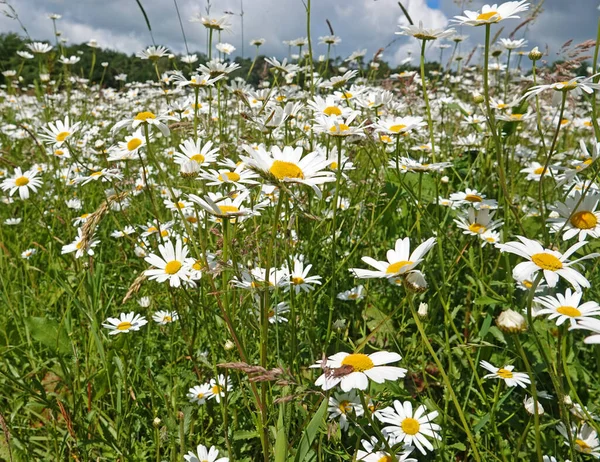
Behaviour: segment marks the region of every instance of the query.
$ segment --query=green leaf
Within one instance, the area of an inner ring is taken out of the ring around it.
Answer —
[[[481,340],[483,340],[487,334],[491,326],[492,320],[492,316],[488,313],[483,323],[479,333]]]
[[[69,339],[65,329],[61,327],[57,321],[41,317],[29,317],[25,319],[25,323],[33,339],[47,347],[62,354],[67,354],[71,351]]]
[[[499,299],[495,299],[491,297],[487,296],[481,296],[474,300],[475,305],[494,305],[503,304],[507,303],[506,300]]]
[[[284,419],[284,410],[285,406],[281,405],[279,409],[279,415],[277,423],[277,430],[274,449],[275,453],[275,462],[285,462],[287,454],[287,439],[285,430]]]
[[[311,449],[312,444],[314,441],[324,420],[325,415],[327,411],[328,403],[328,399],[323,399],[321,404],[304,432],[297,451],[295,459],[295,462],[304,462],[312,460],[315,456]]]

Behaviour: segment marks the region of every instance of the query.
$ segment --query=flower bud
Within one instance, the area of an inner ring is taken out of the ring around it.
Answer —
[[[227,340],[224,345],[224,349],[228,351],[232,350],[235,346],[235,345],[231,340]]]
[[[162,422],[160,418],[156,417],[155,417],[152,424],[153,424],[154,427],[157,428],[161,425]]]
[[[500,314],[496,320],[496,324],[503,332],[508,333],[516,333],[523,332],[527,330],[527,324],[525,318],[519,313],[513,310],[509,309]]]
[[[417,270],[413,270],[406,274],[403,281],[406,289],[412,292],[417,293],[421,293],[427,291],[428,284],[425,279],[423,273]]]
[[[534,415],[535,413],[534,399],[531,397],[526,396],[523,402],[525,409],[530,415]],[[545,411],[540,402],[538,400],[537,405],[538,416],[539,415],[543,415]]]
[[[536,61],[541,59],[543,55],[543,53],[539,51],[538,47],[535,47],[529,52],[528,56],[530,60],[535,62]]]
[[[195,178],[200,170],[200,167],[199,163],[193,160],[189,160],[182,163],[180,171],[180,175],[185,178]]]
[[[423,303],[420,303],[417,313],[418,313],[419,317],[424,318],[427,316],[428,312],[428,305],[429,304],[421,302]]]
[[[477,92],[475,93],[473,93],[472,98],[473,96],[473,101],[475,104],[479,104],[484,102],[484,96]]]

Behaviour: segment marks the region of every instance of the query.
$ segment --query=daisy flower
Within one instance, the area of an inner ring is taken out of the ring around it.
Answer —
[[[134,117],[121,120],[112,127],[111,132],[114,133],[125,127],[135,130],[144,124],[148,125],[150,127],[155,127],[161,131],[164,136],[168,136],[170,133],[168,126],[163,122],[172,118],[165,115],[156,115],[150,111],[143,111],[137,113]]]
[[[524,280],[531,277],[536,272],[542,270],[545,280],[549,287],[555,287],[560,277],[568,281],[577,291],[582,287],[589,288],[590,284],[588,280],[571,266],[576,263],[586,259],[594,258],[600,255],[596,253],[589,254],[583,257],[573,261],[566,260],[588,242],[581,241],[573,245],[563,254],[554,250],[546,249],[536,241],[520,236],[516,237],[522,242],[511,242],[495,245],[503,252],[509,252],[520,256],[527,259],[528,261],[520,263],[513,269],[513,277],[518,280]]]
[[[142,59],[147,60],[157,60],[163,57],[168,55],[169,51],[165,46],[155,46],[153,45],[137,53],[136,52],[136,56]]]
[[[188,393],[186,395],[191,403],[196,403],[200,405],[204,404],[209,397],[212,396],[211,386],[208,382],[200,385],[195,386],[189,389]]]
[[[548,295],[534,298],[534,302],[546,307],[536,311],[536,315],[548,314],[550,320],[555,319],[558,327],[568,320],[571,326],[576,325],[580,320],[592,317],[600,314],[600,305],[593,301],[586,302],[580,305],[580,301],[582,296],[582,292],[573,292],[567,288],[565,294],[556,294],[556,297]]]
[[[337,353],[324,360],[317,361],[311,368],[321,368],[326,371],[316,380],[315,385],[320,387],[324,390],[328,390],[339,384],[344,393],[354,389],[367,390],[369,379],[377,383],[382,383],[386,380],[396,380],[405,376],[407,369],[391,366],[385,366],[385,364],[399,361],[401,357],[398,353],[380,351],[368,355],[360,353],[349,353],[343,352]]]
[[[577,236],[579,241],[583,241],[588,235],[594,238],[600,237],[600,211],[596,210],[600,198],[600,194],[594,193],[587,194],[582,200],[582,193],[578,191],[573,195],[567,197],[564,203],[559,202],[553,208],[560,215],[556,218],[550,218],[548,221],[551,226],[550,231],[554,233],[563,231],[563,240],[567,240]]]
[[[202,198],[191,193],[188,197],[190,201],[198,205],[212,216],[217,217],[215,221],[221,221],[221,219],[226,218],[233,222],[242,221],[251,216],[259,216],[261,209],[268,205],[268,201],[266,200],[256,204],[251,208],[244,206],[243,203],[250,195],[248,190],[236,195],[234,199],[228,196],[223,196],[210,192]]]
[[[279,268],[270,268],[268,278],[266,275],[266,268],[256,267],[249,271],[242,269],[241,272],[241,281],[236,275],[232,278],[231,283],[233,286],[245,289],[264,289],[266,288],[273,289],[277,287],[281,287],[287,284],[288,273],[287,270]]]
[[[182,164],[189,160],[193,160],[202,166],[215,162],[217,158],[218,148],[212,149],[213,143],[212,141],[208,141],[202,146],[201,141],[190,138],[186,140],[179,146],[180,152],[176,152],[174,155],[174,161],[178,164]]]
[[[597,432],[593,427],[586,423],[585,423],[579,428],[573,423],[571,429],[571,434],[574,440],[573,443],[569,441],[568,433],[566,428],[562,422],[557,427],[557,429],[565,439],[565,444],[569,446],[572,444],[576,451],[585,454],[590,455],[600,460],[600,443]]]
[[[450,201],[455,205],[461,206],[464,205],[468,205],[472,206],[477,209],[486,208],[494,209],[497,208],[497,202],[492,199],[486,199],[486,196],[480,192],[474,189],[466,188],[465,192],[452,193],[449,197]]]
[[[512,365],[506,365],[501,368],[496,367],[483,359],[480,363],[481,367],[491,372],[483,377],[484,379],[491,378],[496,378],[504,380],[507,386],[512,387],[519,386],[525,389],[531,382],[527,373],[513,372],[514,366]]]
[[[467,25],[476,26],[487,25],[499,22],[506,19],[519,18],[516,14],[525,11],[529,8],[529,4],[524,0],[512,1],[506,2],[500,5],[494,4],[490,6],[487,4],[482,7],[481,11],[474,11],[464,10],[464,16],[455,16],[454,22],[460,25]]]
[[[173,322],[178,321],[179,317],[178,313],[174,311],[161,311],[154,312],[152,319],[156,322],[161,325],[166,325]]]
[[[484,233],[492,231],[501,226],[503,222],[500,220],[492,221],[495,212],[488,209],[483,209],[477,210],[472,207],[468,209],[467,216],[463,215],[454,220],[458,227],[464,230],[462,234],[467,234],[476,236],[480,236]]]
[[[241,163],[232,170],[226,169],[219,169],[218,171],[213,169],[200,173],[200,177],[207,180],[206,186],[211,186],[232,185],[238,188],[243,188],[247,185],[259,184],[255,179],[259,177],[256,173],[246,168],[245,164]]]
[[[380,119],[373,124],[376,133],[382,133],[389,136],[405,134],[414,129],[418,129],[426,125],[426,123],[422,117],[410,116],[406,116],[404,117],[391,117],[384,119]]]
[[[38,172],[32,170],[24,172],[23,173],[20,167],[16,167],[13,176],[10,178],[6,178],[0,185],[3,191],[9,191],[9,196],[11,196],[18,190],[20,198],[24,200],[28,199],[30,195],[30,190],[35,193],[42,184],[41,179],[36,177]]]
[[[577,321],[577,324],[570,327],[570,330],[575,329],[581,329],[591,331],[593,334],[585,338],[584,341],[585,344],[600,344],[600,319],[596,318],[589,318],[585,317]]]
[[[335,173],[323,170],[328,166],[328,160],[317,151],[310,152],[303,157],[303,151],[302,147],[285,146],[282,151],[278,146],[274,146],[267,152],[261,145],[255,149],[244,144],[243,149],[251,156],[240,156],[241,160],[250,167],[267,174],[277,182],[299,183],[312,187],[319,199],[323,195],[317,186],[329,182],[335,181]]]
[[[160,253],[160,257],[155,254],[151,254],[144,259],[155,268],[146,270],[144,274],[151,280],[156,280],[160,283],[164,282],[168,280],[171,287],[180,287],[182,281],[194,287],[195,283],[188,278],[189,274],[189,267],[194,263],[193,259],[187,257],[188,251],[187,246],[184,246],[181,240],[178,237],[174,246],[171,240],[166,240],[164,245],[159,245],[158,248]]]
[[[451,36],[456,33],[456,30],[452,28],[446,30],[442,28],[438,29],[433,28],[429,29],[423,28],[423,23],[424,22],[420,21],[418,26],[415,25],[401,26],[402,32],[396,32],[397,35],[407,35],[412,36],[420,40],[434,40]]]
[[[79,130],[81,123],[79,122],[72,125],[70,123],[69,116],[65,116],[64,122],[60,120],[48,123],[48,127],[42,127],[43,132],[38,135],[46,144],[52,144],[57,146],[61,145],[75,133]]]
[[[33,255],[37,253],[37,249],[35,248],[31,248],[22,252],[21,255],[22,258],[27,259],[31,258]]]
[[[77,232],[77,236],[74,241],[69,244],[67,244],[62,247],[61,254],[65,254],[75,252],[75,257],[79,258],[86,254],[90,256],[94,255],[93,247],[94,247],[101,241],[91,238],[84,247],[83,237],[82,232],[82,228],[78,228]]]
[[[294,257],[293,260],[293,269],[289,273],[289,286],[284,290],[288,291],[290,287],[294,288],[296,294],[300,293],[300,291],[309,292],[315,289],[314,285],[321,285],[321,276],[316,275],[314,276],[307,276],[312,266],[311,264],[304,266],[304,262],[302,258]]]
[[[549,174],[550,177],[554,178],[558,175],[558,170],[549,165],[547,169],[544,169],[544,166],[538,162],[533,161],[528,165],[530,166],[520,170],[521,173],[527,173],[526,180],[531,181],[539,181],[544,176]]]
[[[109,335],[115,335],[132,331],[138,331],[143,326],[147,324],[147,320],[142,316],[133,312],[121,313],[119,318],[108,318],[102,326],[110,330]]]
[[[232,391],[232,386],[222,373],[215,379],[210,379],[210,389],[211,393],[207,398],[214,398],[219,404],[221,399],[221,398],[225,396],[225,391]]]
[[[109,150],[110,154],[107,158],[108,161],[114,161],[132,159],[136,158],[139,150],[145,146],[146,142],[145,136],[139,128],[130,136],[126,136],[124,142],[118,142],[118,146],[113,147]]]
[[[340,429],[343,431],[347,430],[349,426],[348,418],[348,414],[353,414],[357,417],[363,415],[364,410],[359,397],[354,389],[347,393],[339,393],[335,392],[329,399],[328,405],[329,419],[334,420],[339,419]]]
[[[320,96],[316,96],[307,102],[308,107],[312,110],[315,117],[320,115],[323,116],[340,116],[347,119],[354,111],[352,108],[345,104],[341,105],[339,99],[331,95],[329,95],[324,98]]]
[[[367,278],[394,278],[397,276],[405,274],[412,270],[420,263],[427,252],[432,248],[436,241],[433,237],[422,243],[409,255],[410,249],[410,241],[408,237],[396,240],[395,248],[388,250],[386,256],[388,261],[378,261],[370,257],[362,257],[362,261],[376,268],[377,271],[357,268],[351,268],[350,271],[355,277],[364,279]]]
[[[387,407],[375,413],[376,417],[382,422],[390,425],[383,428],[382,431],[385,435],[390,437],[394,444],[402,442],[407,445],[414,445],[422,454],[426,454],[428,450],[433,452],[434,446],[428,439],[438,440],[442,440],[438,432],[442,429],[439,425],[431,422],[438,416],[437,410],[426,414],[427,409],[421,404],[413,413],[413,407],[410,401],[401,402],[395,399],[392,406]]]
[[[219,452],[213,445],[208,450],[204,445],[199,445],[198,444],[196,454],[191,451],[186,455],[184,455],[185,462],[228,462],[230,458],[226,457],[222,457],[218,458]]]
[[[395,460],[398,462],[417,462],[417,459],[409,458],[410,455],[415,448],[411,446],[404,446],[402,454],[395,453],[393,456],[382,448],[382,444],[380,444],[376,437],[372,437],[371,440],[362,440],[361,443],[364,449],[365,450],[358,450],[356,456],[356,461],[373,462],[387,462]]]
[[[364,298],[364,286],[360,285],[349,290],[337,294],[337,299],[347,301],[349,300],[356,301],[360,300]]]
[[[327,116],[319,115],[315,118],[315,122],[313,129],[315,133],[324,133],[331,136],[341,137],[354,136],[364,136],[363,128],[360,126],[353,126],[352,123],[355,119],[358,113],[353,111],[348,117],[336,116]]]

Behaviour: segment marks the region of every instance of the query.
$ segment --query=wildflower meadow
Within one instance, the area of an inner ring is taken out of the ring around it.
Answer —
[[[565,61],[550,62],[547,51],[528,46],[527,26],[544,14],[542,1],[512,1],[465,10],[441,30],[413,20],[401,1],[397,9],[406,19],[394,32],[416,42],[421,52],[414,64],[395,69],[361,49],[339,60],[333,53],[345,34],[329,25],[331,36],[311,36],[311,1],[304,0],[306,36],[287,41],[289,57],[262,56],[263,38],[245,37],[253,57],[241,62],[227,40],[231,17],[212,12],[181,20],[182,27],[205,30],[207,43],[203,53],[175,55],[167,44],[154,43],[128,59],[147,71],[147,79],[133,80],[109,61],[98,61],[102,46],[93,39],[72,55],[57,31],[62,16],[49,16],[57,39],[46,43],[24,35],[10,61],[15,68],[3,68],[0,95],[0,455],[1,461],[185,461],[189,462],[432,461],[585,461],[600,459],[600,219],[599,30],[588,42],[564,44]],[[473,32],[484,39],[468,56],[456,49]],[[141,0],[140,19],[151,25]],[[18,20],[18,3],[6,12]]]

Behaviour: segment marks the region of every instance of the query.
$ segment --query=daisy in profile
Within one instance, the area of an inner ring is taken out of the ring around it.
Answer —
[[[38,135],[46,144],[52,144],[58,146],[62,145],[63,143],[79,130],[81,123],[79,122],[71,125],[69,118],[69,116],[65,116],[64,121],[58,120],[57,121],[48,123],[48,127],[42,127],[43,132]]]
[[[381,133],[390,136],[406,134],[412,130],[417,130],[427,124],[422,117],[410,116],[406,116],[404,117],[392,117],[380,119],[372,125],[376,133]]]
[[[210,387],[211,395],[207,398],[215,399],[220,404],[221,398],[225,396],[226,391],[228,392],[232,390],[232,384],[227,380],[223,374],[219,374],[216,380],[214,378],[210,380]]]
[[[212,216],[214,220],[219,222],[223,219],[226,218],[232,222],[242,221],[247,218],[260,215],[260,210],[268,205],[268,201],[263,201],[255,205],[251,208],[244,205],[245,200],[249,197],[251,191],[247,190],[232,198],[228,196],[224,196],[213,193],[209,193],[202,198],[191,193],[188,197],[191,202],[198,205]]]
[[[423,27],[423,22],[419,20],[419,26],[412,25],[404,26],[399,27],[403,30],[400,32],[396,32],[397,35],[407,35],[412,36],[420,40],[434,40],[451,36],[455,34],[456,30],[452,28],[446,30],[444,29],[433,29],[435,28],[428,29]]]
[[[42,184],[41,178],[37,178],[37,172],[33,170],[22,172],[21,167],[16,167],[13,175],[11,178],[7,178],[3,180],[0,186],[3,191],[9,191],[9,196],[12,196],[17,190],[21,199],[25,200],[29,198],[30,194],[30,190],[35,193]]]
[[[570,327],[570,330],[575,329],[581,329],[591,331],[592,335],[589,336],[584,339],[584,344],[600,344],[600,319],[596,318],[590,318],[586,317],[577,321],[577,324]]]
[[[287,283],[288,273],[287,269],[279,268],[270,268],[268,278],[266,275],[266,268],[256,267],[249,271],[244,268],[241,271],[241,280],[236,276],[232,277],[231,284],[235,287],[246,289],[264,289],[268,288],[272,290],[278,287],[284,287]]]
[[[576,424],[572,424],[571,431],[571,435],[574,441],[570,442],[567,430],[564,424],[561,422],[557,427],[557,429],[565,439],[565,444],[569,446],[573,445],[574,449],[579,452],[585,454],[590,455],[596,459],[600,459],[600,443],[597,432],[593,427],[586,423],[584,423],[579,429]]]
[[[452,193],[449,198],[453,205],[460,206],[469,205],[477,209],[486,208],[494,209],[497,208],[497,202],[492,199],[486,199],[486,195],[474,189],[466,188],[465,192]]]
[[[182,282],[195,287],[195,283],[189,278],[190,267],[194,262],[194,258],[188,258],[188,249],[178,237],[174,246],[171,240],[166,240],[164,245],[162,244],[158,246],[160,256],[155,254],[151,254],[145,258],[145,261],[155,267],[143,272],[151,280],[156,280],[160,283],[169,281],[171,287],[180,287]]]
[[[434,450],[433,444],[428,440],[442,440],[438,432],[442,429],[439,425],[431,422],[438,416],[437,410],[427,414],[426,406],[420,405],[413,413],[413,407],[410,401],[401,402],[395,399],[392,405],[374,413],[380,422],[391,424],[382,429],[383,434],[390,437],[394,444],[402,442],[407,445],[413,445],[423,454]]]
[[[101,325],[110,330],[109,335],[115,335],[132,331],[138,331],[143,326],[147,324],[147,320],[142,316],[133,312],[121,313],[119,318],[109,318]]]
[[[180,165],[190,160],[197,162],[201,167],[209,164],[215,162],[217,158],[218,148],[212,149],[213,145],[213,141],[208,141],[203,146],[200,140],[194,140],[191,138],[184,141],[179,146],[180,152],[176,152],[174,155],[174,162]]]
[[[21,253],[21,257],[25,259],[29,259],[38,252],[36,248],[31,248],[26,250]]]
[[[513,277],[518,280],[524,280],[532,277],[535,272],[542,270],[544,278],[549,287],[555,287],[560,277],[568,281],[578,292],[582,287],[589,288],[591,283],[580,273],[571,267],[575,264],[586,259],[594,258],[600,256],[600,254],[592,253],[573,261],[567,261],[568,258],[587,243],[586,241],[581,241],[573,245],[563,254],[554,250],[546,249],[538,242],[521,236],[517,236],[520,242],[510,242],[503,244],[497,244],[496,247],[502,251],[512,253],[527,259],[528,261],[520,263],[513,269]]]
[[[339,420],[340,429],[343,431],[347,430],[349,426],[348,416],[353,414],[356,418],[364,414],[364,410],[359,397],[354,389],[347,393],[342,393],[334,392],[333,396],[329,397],[328,407],[329,417],[330,420]]]
[[[480,363],[481,367],[491,372],[483,377],[484,379],[493,378],[503,379],[507,386],[512,387],[519,386],[523,388],[527,388],[527,385],[531,383],[528,374],[519,372],[513,372],[514,366],[512,365],[506,365],[501,368],[496,367],[483,359]]]
[[[415,268],[423,259],[426,253],[432,248],[436,241],[433,237],[422,243],[410,254],[410,239],[407,237],[403,239],[398,239],[395,244],[395,248],[387,251],[386,256],[388,261],[378,261],[370,257],[362,257],[362,261],[377,269],[376,271],[367,269],[353,268],[349,270],[355,277],[363,279],[374,278],[393,278],[407,273]]]
[[[582,199],[582,193],[578,191],[573,195],[567,197],[564,203],[557,203],[553,208],[560,216],[556,218],[550,218],[548,221],[551,226],[550,231],[554,233],[563,232],[563,240],[568,240],[578,235],[578,241],[583,241],[588,235],[594,238],[600,237],[600,211],[596,210],[600,198],[600,194],[590,192]]]
[[[550,320],[556,319],[556,325],[559,326],[569,320],[571,327],[575,325],[581,320],[595,316],[600,315],[600,306],[597,302],[591,301],[581,304],[582,292],[573,292],[567,288],[565,294],[556,294],[556,297],[550,295],[546,296],[536,297],[533,301],[543,306],[544,308],[536,311],[536,316],[545,314],[549,315]]]
[[[268,152],[261,146],[255,148],[245,145],[243,147],[250,157],[240,156],[241,160],[250,167],[264,173],[277,182],[297,183],[309,186],[314,190],[316,195],[321,199],[322,195],[318,185],[335,181],[335,173],[326,170],[329,161],[317,151],[311,152],[303,156],[303,147],[284,146],[283,150],[274,145]]]
[[[161,311],[154,312],[152,319],[156,322],[161,325],[166,325],[174,322],[178,320],[179,316],[177,312],[173,311]]]
[[[208,449],[202,445],[198,445],[196,453],[190,451],[187,455],[183,455],[186,462],[229,462],[229,457],[219,457],[219,452],[213,445]]]
[[[137,53],[136,52],[136,56],[142,59],[155,61],[169,54],[169,50],[164,46],[155,46],[153,45]]]
[[[464,10],[464,16],[455,16],[454,22],[460,25],[465,25],[476,26],[487,25],[499,22],[506,19],[517,19],[520,17],[515,14],[528,10],[530,4],[523,0],[518,1],[512,1],[506,2],[500,5],[494,4],[490,6],[487,4],[482,7],[481,11],[474,11]]]
[[[478,236],[488,232],[492,231],[501,226],[503,222],[500,220],[492,221],[495,212],[488,209],[483,209],[477,210],[471,206],[466,215],[461,215],[456,219],[454,221],[458,227],[464,230],[463,234]]]
[[[364,288],[363,284],[353,288],[349,290],[337,294],[337,299],[347,301],[351,300],[356,301],[360,300],[364,298]]]
[[[112,127],[111,132],[114,133],[127,126],[131,130],[135,131],[138,127],[146,125],[149,127],[154,127],[160,130],[164,136],[168,136],[170,133],[169,127],[164,123],[172,117],[164,115],[157,115],[150,111],[142,111],[137,113],[134,117],[123,119],[118,122]]]
[[[382,383],[386,380],[397,380],[404,377],[408,370],[398,367],[384,365],[398,361],[402,358],[398,353],[380,351],[368,355],[360,353],[353,353],[339,352],[310,366],[310,368],[322,368],[325,372],[316,380],[315,385],[320,387],[324,390],[329,390],[339,384],[344,393],[354,389],[367,390],[369,383],[369,379],[377,383]]]
[[[108,161],[114,161],[132,159],[136,158],[139,150],[145,146],[146,142],[145,136],[139,127],[131,136],[126,136],[124,141],[118,142],[117,147],[112,147],[109,151],[110,154],[107,158]]]
[[[205,383],[200,385],[195,386],[189,389],[188,393],[186,395],[191,403],[196,403],[200,405],[205,404],[206,400],[212,395],[211,387],[209,383]]]
[[[521,169],[521,173],[527,173],[526,180],[531,181],[540,181],[541,178],[547,175],[552,178],[556,178],[558,174],[558,170],[549,165],[548,168],[544,169],[544,166],[538,162],[535,161],[530,163],[528,167]]]
[[[361,125],[352,125],[358,113],[355,111],[347,117],[337,116],[327,116],[319,115],[315,118],[315,122],[313,129],[315,133],[324,133],[330,136],[340,137],[357,136],[364,136],[364,132]]]
[[[346,118],[352,114],[355,111],[346,104],[341,104],[339,99],[332,95],[329,95],[324,98],[320,96],[316,96],[307,102],[309,108],[312,110],[315,117],[319,115],[326,116],[339,116]]]
[[[223,186],[221,185],[231,186],[242,189],[248,185],[259,184],[256,180],[259,176],[254,172],[246,168],[245,164],[241,163],[232,169],[219,169],[218,171],[213,169],[200,173],[200,177],[207,180],[206,186]]]

